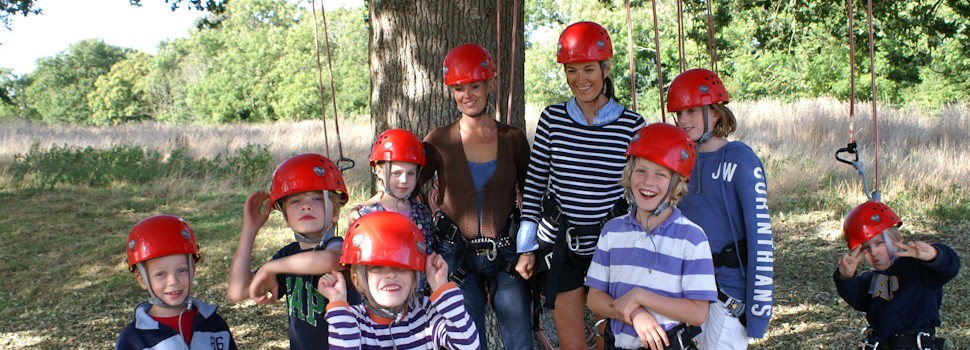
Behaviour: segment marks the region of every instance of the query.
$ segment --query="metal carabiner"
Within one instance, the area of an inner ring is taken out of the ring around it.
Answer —
[[[924,335],[930,338],[931,334],[922,331],[920,332],[916,334],[916,338],[917,348],[920,350],[931,350],[931,348],[924,348],[922,344],[922,338]]]
[[[497,246],[496,240],[493,239],[488,242],[490,242],[492,247],[491,248],[486,254],[486,258],[490,261],[494,261],[498,255]]]
[[[575,246],[573,246],[573,237],[570,232],[576,228],[571,226],[572,227],[568,227],[565,233],[566,234],[567,244],[570,250],[574,252],[578,251],[580,247],[580,245],[579,236],[575,237],[575,242],[576,240]]]

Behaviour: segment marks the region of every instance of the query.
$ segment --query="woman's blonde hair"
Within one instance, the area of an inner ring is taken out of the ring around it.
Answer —
[[[672,181],[676,181],[675,185],[668,196],[669,205],[674,208],[679,202],[688,192],[687,179],[670,169],[665,167],[671,174]],[[634,202],[634,197],[632,191],[631,178],[636,159],[644,159],[639,157],[630,156],[621,174],[620,184],[624,189],[624,195],[627,201]]]

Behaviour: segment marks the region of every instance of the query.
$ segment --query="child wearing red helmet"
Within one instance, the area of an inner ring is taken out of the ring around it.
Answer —
[[[418,178],[421,168],[425,166],[426,160],[422,140],[409,131],[401,129],[390,129],[380,134],[375,142],[369,158],[373,173],[376,175],[381,191],[360,205],[350,211],[351,223],[363,215],[377,211],[393,211],[410,218],[425,235],[427,253],[431,254],[433,245],[433,235],[432,218],[430,210],[427,206],[415,200]]]
[[[762,338],[765,334],[772,314],[774,289],[773,278],[774,249],[767,194],[768,190],[766,171],[758,155],[744,142],[727,140],[737,127],[735,115],[727,106],[729,95],[722,81],[716,73],[706,69],[692,69],[683,72],[672,80],[667,92],[667,111],[676,114],[676,123],[697,145],[698,155],[688,193],[681,202],[679,208],[686,217],[702,227],[708,238],[713,260],[718,291],[718,301],[711,304],[706,323],[701,325],[703,332],[697,340],[701,349],[746,349],[751,338]]]
[[[330,159],[318,154],[303,154],[292,157],[280,164],[274,173],[270,192],[257,191],[249,195],[245,204],[243,224],[237,249],[231,265],[227,293],[229,300],[240,301],[250,298],[261,304],[273,302],[285,296],[287,300],[290,345],[292,349],[327,349],[326,324],[323,315],[327,300],[315,289],[320,275],[337,269],[342,239],[334,234],[341,206],[347,203],[348,196],[343,177],[336,165]],[[254,272],[250,269],[253,245],[258,232],[266,222],[272,209],[280,210],[296,241],[280,249],[271,260]],[[357,301],[357,294],[352,292],[351,301]],[[312,266],[312,272],[303,271]]]
[[[138,305],[135,310],[135,318],[119,335],[116,345],[118,350],[143,349],[236,349],[232,334],[225,320],[217,313],[215,305],[207,304],[191,296],[196,264],[202,259],[193,229],[183,219],[170,215],[157,215],[142,220],[133,227],[127,238],[125,248],[129,270],[133,272],[139,285],[149,293],[149,302]]]
[[[840,258],[833,277],[838,294],[854,309],[865,312],[869,323],[868,332],[862,344],[862,349],[943,349],[945,339],[936,337],[935,328],[941,325],[940,310],[944,285],[958,274],[960,266],[959,257],[951,248],[941,243],[931,245],[921,241],[904,243],[898,228],[902,223],[898,215],[883,203],[869,201],[855,208],[845,217],[843,231],[849,251]],[[873,270],[857,273],[858,265],[864,258]]]
[[[395,212],[380,211],[364,215],[352,224],[346,235],[340,262],[350,269],[352,285],[366,298],[366,304],[353,306],[347,302],[347,287],[343,273],[324,274],[319,283],[319,291],[331,301],[326,307],[326,320],[329,325],[330,349],[394,348],[425,349],[479,349],[478,333],[474,323],[466,312],[461,292],[455,283],[448,281],[448,266],[437,253],[426,257],[425,235],[407,218]],[[422,271],[426,271],[428,282],[434,291],[430,297],[416,295],[413,287]]]
[[[427,254],[432,253],[434,244],[432,217],[430,209],[415,199],[420,169],[426,164],[426,160],[422,140],[409,131],[401,129],[391,129],[385,131],[378,136],[372,149],[369,159],[372,170],[376,176],[381,191],[363,203],[356,206],[350,211],[350,225],[363,215],[378,211],[392,211],[410,218],[425,235]],[[422,279],[416,286],[419,291],[426,292],[427,282]]]
[[[579,22],[570,25],[561,32],[556,60],[563,65],[566,83],[574,96],[564,102],[547,106],[539,118],[531,151],[523,196],[521,225],[516,235],[518,252],[522,254],[515,269],[525,277],[538,276],[538,285],[545,297],[544,307],[552,310],[560,347],[567,350],[587,348],[584,319],[586,295],[584,280],[603,224],[611,218],[627,213],[628,209],[619,180],[626,161],[624,154],[635,133],[646,124],[642,116],[616,102],[610,72],[613,53],[611,40],[607,30],[595,22]]]
[[[707,315],[709,305],[717,296],[713,266],[707,238],[701,228],[682,215],[676,205],[687,191],[687,186],[696,157],[695,145],[685,132],[673,125],[656,123],[640,129],[631,142],[626,153],[628,159],[621,178],[626,197],[634,204],[630,213],[610,220],[603,227],[585,282],[589,288],[588,307],[593,313],[611,318],[604,344],[606,349],[689,349]]]

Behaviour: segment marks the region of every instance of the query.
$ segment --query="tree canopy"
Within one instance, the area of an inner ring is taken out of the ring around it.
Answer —
[[[369,39],[373,17],[366,8],[327,10],[328,26],[333,63],[334,92],[326,85],[323,92],[327,107],[321,109],[312,14],[296,0],[166,0],[175,9],[187,7],[219,13],[219,25],[196,27],[189,37],[160,43],[159,53],[151,55],[92,41],[75,42],[64,53],[40,59],[36,70],[20,77],[0,68],[0,117],[19,116],[38,120],[107,125],[132,120],[208,123],[319,119],[322,113],[330,114],[331,95],[336,93],[340,115],[369,115],[372,109],[371,65],[387,63],[369,60]],[[856,98],[870,100],[869,35],[865,1],[854,1],[853,32],[848,31],[847,7],[820,0],[796,2],[712,0],[717,70],[728,87],[733,100],[772,98],[786,100],[820,97],[850,98],[850,57],[855,57]],[[595,20],[607,28],[613,39],[612,74],[620,101],[628,106],[636,93],[639,111],[646,115],[660,114],[660,91],[682,68],[711,67],[706,2],[684,1],[684,56],[678,54],[677,9],[674,0],[657,0],[661,78],[658,73],[651,1],[632,1],[632,51],[628,45],[625,0],[529,0],[524,2],[525,70],[517,72],[526,104],[542,105],[562,101],[569,96],[560,65],[555,63],[556,38],[565,26],[579,20]],[[876,2],[873,17],[877,97],[881,103],[936,108],[970,99],[970,4],[956,0]],[[12,15],[41,12],[33,0],[5,1],[0,9],[4,22]],[[434,28],[424,36],[470,28]],[[392,82],[382,82],[372,87],[379,90],[399,86]],[[447,47],[425,58],[443,57]],[[856,44],[855,52],[849,52],[850,33]],[[325,68],[320,79],[327,82],[330,74]],[[634,64],[632,74],[629,66],[631,50]],[[323,50],[323,33],[318,24],[321,46]],[[427,86],[440,86],[439,82],[426,81]],[[326,52],[321,63],[326,68]]]

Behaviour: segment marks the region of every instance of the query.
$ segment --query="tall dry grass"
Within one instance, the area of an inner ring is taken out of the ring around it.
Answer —
[[[328,155],[323,121],[282,122],[269,124],[186,125],[182,126],[151,122],[130,124],[108,127],[49,125],[17,121],[3,122],[0,134],[0,162],[9,162],[14,155],[27,153],[32,144],[39,142],[41,149],[65,145],[83,148],[88,147],[103,149],[120,145],[141,146],[167,155],[177,148],[185,149],[190,157],[211,159],[217,156],[230,154],[249,144],[267,145],[276,164],[296,154],[313,153]],[[344,173],[349,184],[369,184],[370,175],[367,159],[374,137],[371,133],[372,127],[369,122],[348,123],[342,120],[339,140],[345,157],[355,161],[357,166]],[[329,156],[336,161],[340,155],[336,132],[331,121],[326,126],[329,139]],[[369,186],[353,186],[351,192],[369,191]]]
[[[848,104],[830,99],[815,99],[791,103],[775,101],[734,102],[729,105],[738,117],[738,131],[730,138],[745,141],[762,157],[768,171],[770,196],[775,207],[783,208],[793,200],[802,205],[813,198],[792,199],[794,195],[815,193],[821,202],[828,194],[854,203],[864,200],[861,179],[852,167],[836,161],[833,156],[836,149],[847,146],[849,138]],[[179,126],[148,122],[111,127],[55,126],[7,120],[0,131],[0,160],[10,160],[14,155],[27,152],[32,143],[40,143],[42,150],[52,145],[103,148],[119,145],[136,145],[166,153],[178,148],[185,148],[190,156],[212,158],[220,154],[227,154],[248,144],[268,145],[276,163],[292,155],[309,152],[327,154],[323,121],[284,122],[269,124],[191,125]],[[955,185],[967,188],[970,181],[970,106],[956,104],[931,115],[917,110],[903,110],[881,107],[877,114],[879,125],[879,186],[885,200],[903,191],[923,188],[946,189]],[[358,165],[345,175],[355,194],[366,196],[371,175],[365,162],[374,137],[370,122],[344,122],[340,135],[345,156],[356,161]],[[873,126],[869,104],[857,104],[854,119],[854,135],[859,147],[860,159],[865,165],[871,188],[875,187],[876,164]],[[531,139],[541,109],[531,105],[527,111],[527,131]],[[339,156],[334,126],[328,123],[331,159]]]

